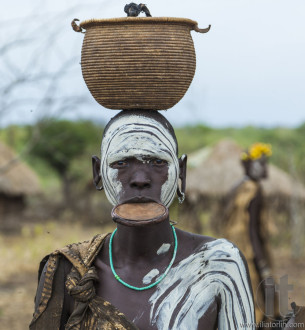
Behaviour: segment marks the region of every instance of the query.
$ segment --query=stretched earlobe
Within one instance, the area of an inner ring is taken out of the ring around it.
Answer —
[[[99,187],[98,185],[101,180],[100,169],[101,164],[100,159],[96,156],[92,156],[92,163],[93,179],[93,183],[96,189],[100,191],[104,189],[103,185],[101,184]]]
[[[179,185],[177,188],[177,192],[179,204],[182,204],[184,202],[185,198],[185,193],[180,190]]]
[[[183,154],[179,159],[179,178],[181,181],[181,189],[180,189],[178,184],[177,191],[178,199],[180,204],[182,204],[185,198],[186,182],[186,177],[187,159],[187,155]]]

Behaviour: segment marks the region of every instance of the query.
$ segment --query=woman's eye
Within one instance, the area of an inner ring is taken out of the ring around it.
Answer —
[[[156,165],[164,165],[168,163],[164,160],[160,159],[152,159],[150,162],[151,164]]]
[[[123,167],[127,165],[127,162],[123,160],[122,160],[115,162],[111,164],[111,167]]]

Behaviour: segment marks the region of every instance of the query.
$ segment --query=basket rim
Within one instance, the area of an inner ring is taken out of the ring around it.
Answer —
[[[187,18],[169,17],[122,17],[120,18],[97,19],[96,18],[85,20],[80,22],[79,26],[85,29],[92,26],[99,25],[115,24],[126,23],[134,24],[139,23],[145,23],[149,24],[160,23],[169,23],[189,25],[193,30],[198,24],[196,21]]]

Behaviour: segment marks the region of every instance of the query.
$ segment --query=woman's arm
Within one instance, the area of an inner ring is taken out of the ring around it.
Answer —
[[[41,329],[45,327],[55,329],[64,330],[66,324],[73,308],[73,299],[68,294],[65,285],[66,275],[70,272],[72,265],[67,259],[61,256],[56,256],[58,258],[54,272],[51,271],[52,267],[50,263],[54,263],[54,260],[49,260],[47,257],[42,260],[39,271],[39,281],[35,299],[35,312],[34,314],[35,322],[31,322],[30,329]]]
[[[219,259],[220,265],[220,272],[218,276],[219,278],[219,284],[220,308],[218,316],[218,329],[224,330],[231,329],[255,329],[255,322],[253,296],[252,291],[248,268],[245,258],[235,245],[229,242],[228,244],[232,245],[227,247],[228,254]]]

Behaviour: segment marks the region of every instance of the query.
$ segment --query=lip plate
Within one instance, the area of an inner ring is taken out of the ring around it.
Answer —
[[[151,200],[144,202],[143,202],[144,198],[139,202],[137,198],[134,198],[130,200],[120,204],[116,206],[112,209],[111,215],[114,221],[114,222],[125,225],[135,227],[139,227],[148,225],[152,224],[156,224],[161,222],[169,218],[169,212],[166,206],[161,203],[157,203],[157,202]],[[122,217],[116,213],[116,209],[120,206],[126,204],[131,204],[133,203],[154,203],[160,205],[164,208],[164,212],[156,217],[149,219],[142,220],[126,219]]]

